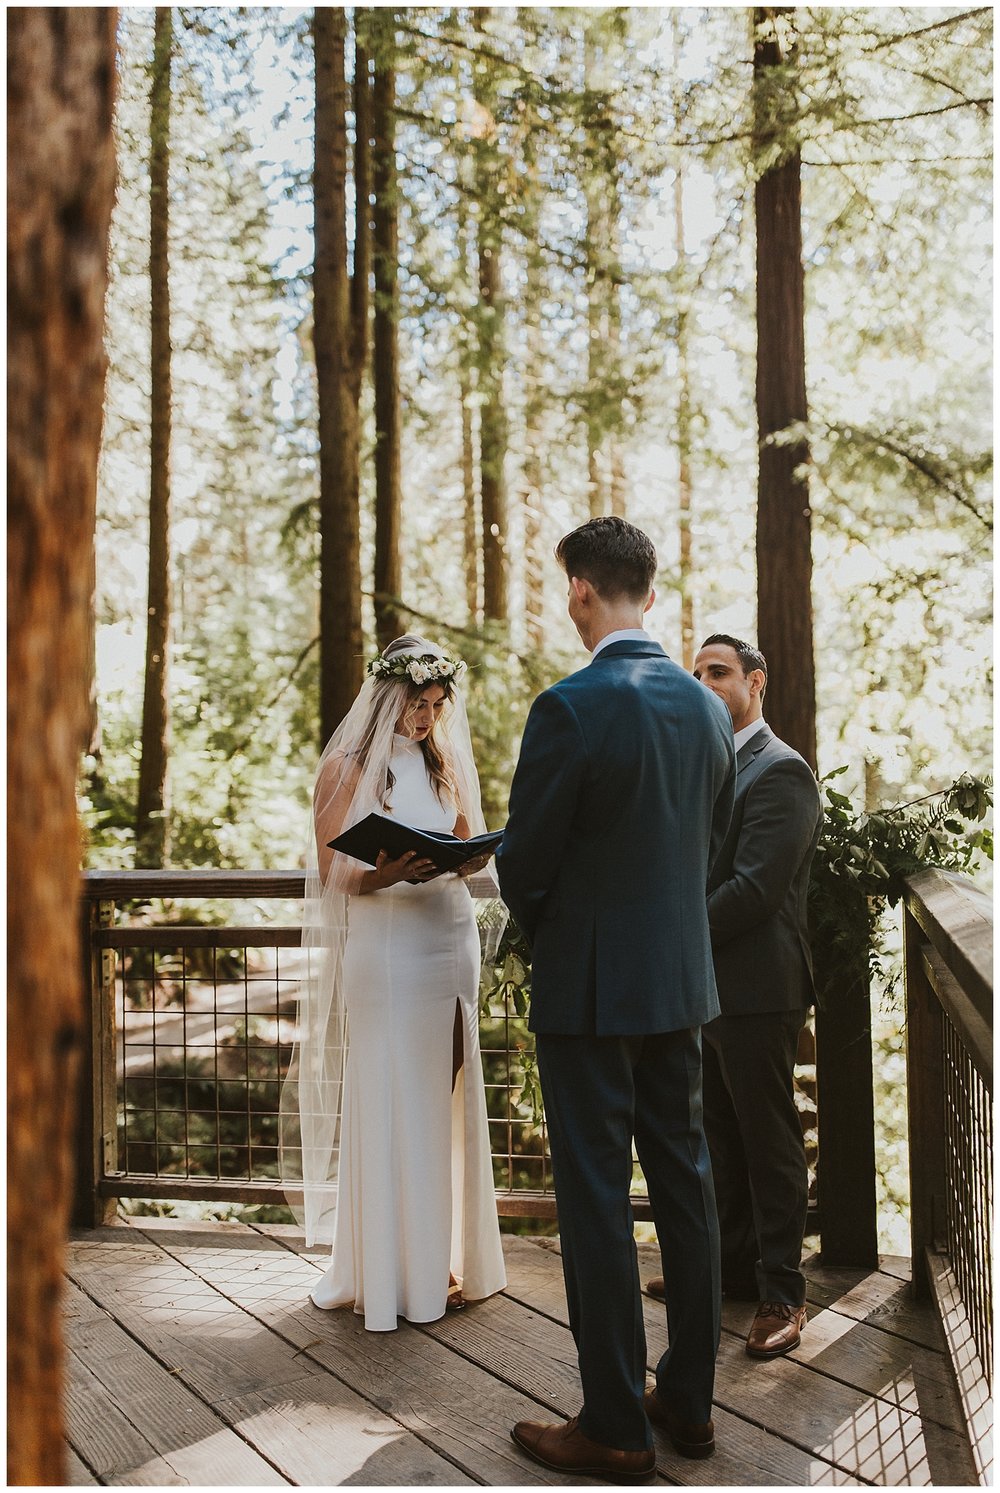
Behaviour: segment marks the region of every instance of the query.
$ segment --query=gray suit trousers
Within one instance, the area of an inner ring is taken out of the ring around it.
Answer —
[[[711,1155],[719,1218],[723,1280],[756,1278],[760,1300],[801,1305],[805,1298],[805,1280],[800,1267],[808,1200],[808,1175],[801,1127],[793,1095],[793,1075],[798,1036],[808,1011],[799,1010],[719,1017],[702,1028],[704,1120]]]

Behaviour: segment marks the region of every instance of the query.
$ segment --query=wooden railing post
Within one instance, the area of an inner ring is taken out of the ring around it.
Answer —
[[[102,1197],[99,1184],[108,1170],[117,1168],[117,1131],[115,1066],[114,951],[97,949],[93,935],[98,928],[114,925],[115,902],[83,895],[80,901],[82,970],[85,1006],[79,1088],[76,1180],[72,1220],[77,1227],[95,1228],[115,1218],[116,1199]]]
[[[917,1296],[928,1296],[930,1288],[926,1251],[938,1247],[939,1235],[945,1223],[945,1133],[942,1027],[941,1010],[927,979],[922,954],[926,936],[905,904],[903,913],[908,1129],[910,1168],[910,1213],[913,1293]]]
[[[828,1008],[816,1012],[816,1061],[818,1126],[818,1197],[821,1237],[821,1257],[824,1263],[869,1268],[878,1266],[874,1131],[874,1100],[870,995],[867,979],[832,997]]]

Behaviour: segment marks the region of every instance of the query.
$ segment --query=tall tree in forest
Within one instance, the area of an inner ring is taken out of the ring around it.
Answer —
[[[801,211],[801,155],[795,131],[795,11],[790,7],[754,8],[753,141],[757,177],[755,186],[757,363],[756,388],[759,451],[756,547],[758,584],[758,640],[773,672],[768,690],[768,720],[776,732],[816,767],[816,716],[813,641],[811,518],[806,470],[810,455],[805,434],[807,416]]]
[[[64,1243],[72,1189],[72,1143],[82,1005],[78,924],[80,836],[75,797],[79,755],[86,744],[88,659],[96,483],[106,362],[103,344],[109,225],[114,193],[113,111],[116,9],[22,7],[8,11],[8,783],[9,815],[8,961],[8,1483],[21,1487],[65,1484],[60,1319]]]
[[[320,460],[320,700],[321,740],[327,740],[358,692],[363,678],[360,555],[360,392],[367,353],[370,249],[370,79],[367,53],[356,35],[354,95],[355,133],[354,170],[355,227],[353,272],[349,272],[347,222],[348,151],[346,69],[347,13],[342,7],[320,6],[312,15],[315,57],[314,266],[314,342],[317,377]],[[356,26],[368,23],[368,13],[356,11]]]
[[[625,503],[624,463],[621,445],[622,407],[619,235],[619,173],[616,132],[607,82],[615,48],[620,47],[624,17],[619,10],[588,12],[584,37],[585,135],[583,191],[588,213],[584,243],[588,312],[588,364],[586,410],[589,510],[592,517],[608,512],[624,517]]]
[[[475,439],[473,420],[475,351],[471,344],[471,330],[468,320],[463,316],[459,349],[459,392],[461,407],[461,442],[463,565],[467,619],[470,626],[476,626],[480,619],[480,565],[481,559],[479,495],[476,484]],[[461,175],[465,162],[459,158],[460,173],[457,212],[458,251],[463,284],[468,274],[473,248],[466,184]]]
[[[689,355],[690,302],[686,287],[686,252],[683,203],[683,166],[679,155],[674,177],[674,218],[679,300],[677,311],[677,393],[676,416],[677,426],[679,555],[678,576],[680,595],[681,660],[684,668],[690,672],[695,658],[691,513],[692,486],[691,481],[692,405]]]
[[[479,353],[478,361],[480,428],[480,481],[483,557],[483,611],[487,621],[506,621],[508,613],[508,588],[507,559],[508,521],[505,470],[508,436],[508,426],[504,392],[505,334],[501,263],[502,250],[501,167],[495,93],[491,78],[492,61],[483,53],[474,59],[474,96],[477,107],[475,141],[479,302],[477,314]],[[487,37],[492,10],[488,6],[475,11],[477,33]]]
[[[398,218],[396,158],[395,90],[396,13],[391,8],[373,11],[372,24],[373,87],[372,102],[373,267],[375,288],[373,376],[375,416],[375,536],[374,581],[376,629],[379,648],[384,648],[402,629],[396,602],[401,592],[400,539],[401,513],[401,423],[399,369]]]
[[[544,425],[546,395],[541,326],[545,284],[543,255],[540,246],[541,211],[544,198],[537,156],[536,137],[539,127],[536,111],[530,107],[524,112],[522,153],[525,180],[522,199],[525,252],[524,281],[524,434],[522,504],[525,630],[530,648],[541,649],[544,643],[544,560],[541,549]]]
[[[145,667],[138,794],[136,818],[136,865],[146,867],[163,866],[169,855],[169,662],[171,611],[170,542],[171,475],[170,466],[172,404],[169,275],[169,216],[172,14],[171,7],[156,8],[150,95],[150,260],[151,311],[150,330],[151,364],[149,529]]]

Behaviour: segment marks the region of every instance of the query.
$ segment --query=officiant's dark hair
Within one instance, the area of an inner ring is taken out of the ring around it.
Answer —
[[[620,517],[602,516],[591,520],[564,536],[556,547],[555,556],[568,576],[588,580],[602,599],[611,601],[624,596],[634,601],[645,601],[652,586],[657,568],[657,557],[652,543],[644,532]]]
[[[754,646],[733,636],[724,634],[713,634],[702,643],[701,648],[718,645],[731,647],[738,655],[744,677],[748,677],[750,673],[756,670],[763,672],[765,679],[765,685],[761,692],[762,698],[767,684],[767,666],[765,658],[761,651]]]

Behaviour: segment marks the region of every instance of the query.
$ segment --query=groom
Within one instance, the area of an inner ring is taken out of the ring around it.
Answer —
[[[663,1425],[680,1454],[702,1458],[715,1448],[710,1412],[719,1334],[719,1240],[710,1164],[702,1126],[700,1026],[718,1015],[705,897],[708,869],[730,822],[735,776],[731,722],[723,704],[672,662],[641,627],[652,601],[657,556],[646,534],[619,518],[602,516],[563,537],[555,552],[568,578],[568,612],[593,661],[539,696],[529,714],[510,797],[510,814],[497,862],[502,895],[532,947],[532,1017],[551,1149],[570,1322],[578,1350],[584,1404],[568,1424],[517,1423],[511,1436],[528,1455],[548,1468],[626,1482],[644,1479],[656,1469],[649,1419]],[[645,1392],[645,1343],[630,1194],[633,1137],[646,1180],[664,1266],[670,1346],[656,1367],[656,1388]]]

